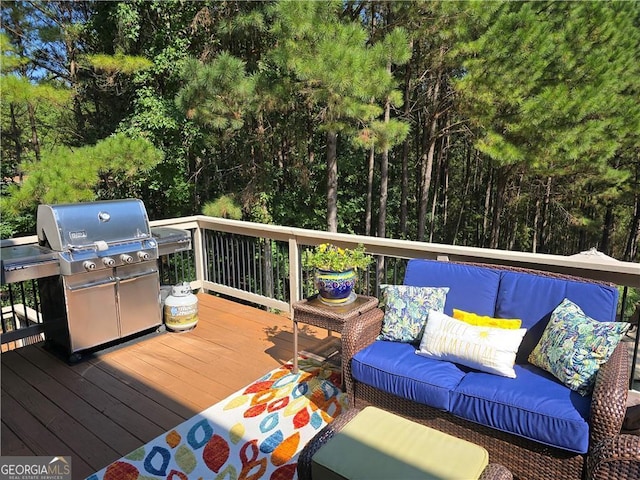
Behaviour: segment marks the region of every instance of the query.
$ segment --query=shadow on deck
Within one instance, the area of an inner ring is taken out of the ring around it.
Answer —
[[[96,353],[71,366],[43,348],[43,342],[1,354],[1,403],[2,415],[0,452],[3,456],[14,455],[72,456],[73,479],[84,478],[228,396],[269,371],[291,360],[293,353],[293,333],[290,319],[210,295],[199,294],[199,324],[191,332],[151,334]],[[306,326],[300,332],[300,348],[311,351],[327,336],[324,330]]]

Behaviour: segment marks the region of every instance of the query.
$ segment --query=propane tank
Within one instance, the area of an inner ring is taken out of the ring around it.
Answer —
[[[172,292],[166,299],[164,305],[164,311],[165,323],[168,330],[182,332],[194,329],[198,321],[198,299],[192,292],[189,283],[183,282],[172,287]]]

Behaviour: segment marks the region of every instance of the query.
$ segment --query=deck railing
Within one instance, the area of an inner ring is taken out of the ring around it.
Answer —
[[[152,221],[151,226],[165,226],[190,230],[192,234],[192,250],[161,258],[161,284],[171,284],[181,281],[189,281],[194,290],[213,292],[241,301],[291,314],[293,303],[313,293],[312,272],[301,267],[301,252],[321,243],[332,243],[344,247],[354,247],[361,244],[377,259],[368,270],[359,273],[358,292],[377,296],[382,283],[401,283],[407,259],[424,258],[513,266],[565,274],[608,282],[622,287],[621,306],[627,301],[627,287],[640,288],[640,264],[626,262],[609,263],[590,256],[571,257],[419,242],[311,230],[200,216]],[[42,320],[35,281],[31,281],[31,286],[2,285],[3,322],[2,343],[19,341],[41,331],[37,328]],[[38,239],[34,236],[2,240],[2,246],[35,243]],[[17,291],[33,293],[22,294],[16,299]]]

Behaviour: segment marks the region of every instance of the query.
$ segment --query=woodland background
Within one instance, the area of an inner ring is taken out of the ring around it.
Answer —
[[[143,199],[152,220],[201,213],[315,229],[523,251],[571,254],[594,247],[620,260],[640,261],[640,2],[569,2],[223,1],[133,0],[125,2],[77,1],[69,2],[19,1],[2,3],[2,118],[2,238],[34,233],[37,204],[131,197]]]

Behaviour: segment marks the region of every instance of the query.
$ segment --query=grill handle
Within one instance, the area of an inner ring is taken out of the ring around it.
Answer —
[[[75,291],[84,289],[104,286],[116,283],[116,278],[110,276],[105,279],[93,282],[90,282],[78,285],[70,285],[66,287],[70,291]]]
[[[120,283],[127,283],[127,282],[135,280],[141,277],[144,277],[149,275],[153,275],[158,273],[158,269],[152,269],[142,272],[138,273],[125,277],[116,277],[117,281]]]

